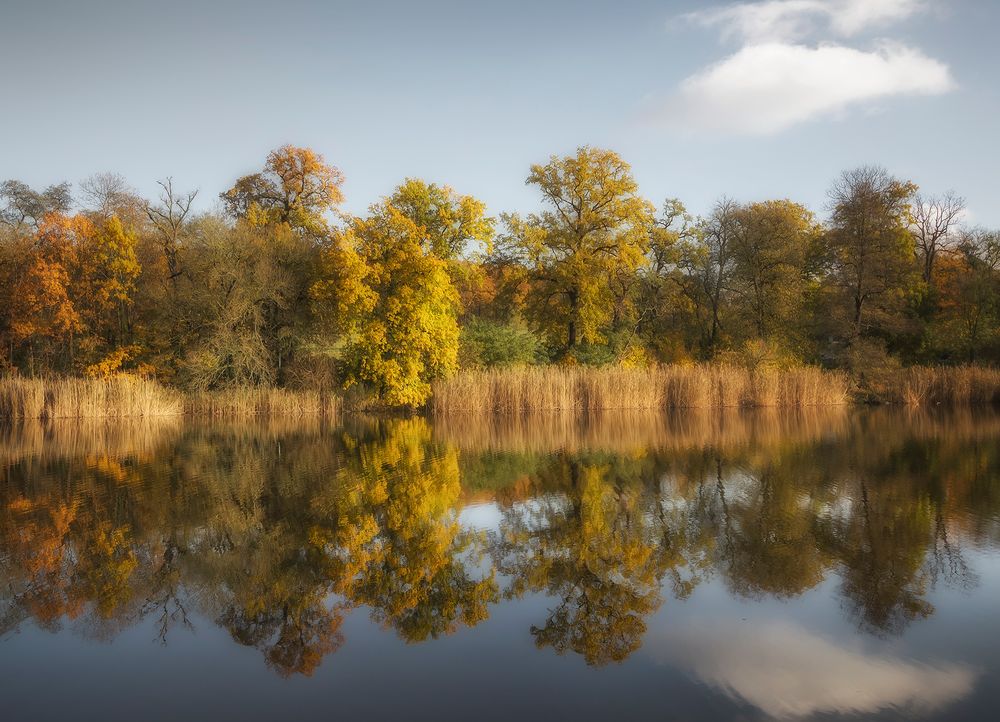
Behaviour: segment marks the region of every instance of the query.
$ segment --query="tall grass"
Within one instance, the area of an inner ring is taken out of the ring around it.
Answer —
[[[795,407],[841,405],[849,400],[847,376],[839,372],[803,367],[781,370],[752,370],[736,366],[707,364],[694,366],[662,366],[643,368],[601,367],[526,367],[501,370],[466,371],[435,385],[431,405],[435,414],[486,412],[506,414],[563,411],[595,411],[614,410],[645,411],[678,408],[764,407]]]
[[[0,378],[0,419],[129,418],[188,415],[227,417],[266,415],[300,415],[333,414],[338,411],[338,397],[316,391],[245,388],[188,395],[161,385],[154,380],[135,376],[123,375],[109,378],[33,378],[10,377]]]
[[[1000,369],[970,365],[952,367],[913,367],[904,369],[899,376],[898,386],[891,388],[885,401],[905,404],[909,406],[949,405],[962,406],[1000,404]]]
[[[218,417],[235,417],[265,415],[283,415],[294,416],[317,415],[334,415],[338,410],[338,397],[334,395],[312,390],[292,390],[276,388],[262,388],[247,387],[222,391],[204,392],[190,395],[184,398],[184,412],[192,415]]]
[[[61,378],[26,378],[14,377],[0,378],[0,418],[19,419],[99,418],[145,417],[176,415],[182,413],[182,396],[177,392],[166,388],[151,379],[123,375],[105,379]]]

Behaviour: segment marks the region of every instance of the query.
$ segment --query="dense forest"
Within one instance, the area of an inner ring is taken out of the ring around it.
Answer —
[[[996,363],[1000,358],[1000,232],[964,225],[964,200],[953,194],[923,195],[914,184],[872,165],[849,170],[833,181],[823,216],[788,199],[742,202],[723,197],[706,217],[695,217],[675,198],[656,205],[642,196],[628,164],[612,151],[588,147],[531,167],[526,182],[539,192],[536,213],[490,215],[483,202],[445,186],[409,178],[360,218],[341,211],[343,174],[312,150],[285,145],[269,153],[261,171],[237,179],[211,212],[197,213],[196,192],[163,180],[159,199],[143,200],[118,174],[97,174],[73,189],[66,182],[38,190],[13,179],[0,184],[0,367],[4,374],[109,376],[124,373],[147,375],[192,391],[247,385],[354,389],[390,405],[420,405],[428,399],[432,380],[469,368],[551,363],[630,366],[711,361],[766,363],[778,367],[812,364],[862,374],[886,374],[907,364]]]

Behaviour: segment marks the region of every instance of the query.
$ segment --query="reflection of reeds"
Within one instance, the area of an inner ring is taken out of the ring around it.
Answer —
[[[334,395],[308,390],[297,391],[269,388],[244,388],[202,393],[186,396],[178,391],[164,387],[153,380],[136,376],[123,375],[107,378],[59,378],[31,379],[15,377],[0,378],[0,419],[120,418],[174,416],[183,414],[230,417],[260,415],[301,415],[334,414],[338,407],[338,398]]]
[[[557,414],[498,415],[478,417],[474,423],[457,417],[441,416],[434,424],[436,438],[470,452],[501,451],[544,453],[560,450],[583,450],[625,453],[650,450],[673,450],[711,447],[766,446],[775,443],[815,441],[828,435],[834,436],[844,432],[850,420],[849,407],[842,406],[826,408],[729,410],[724,412],[704,410],[653,412],[609,411],[575,415]]]
[[[68,419],[46,422],[23,420],[0,424],[0,465],[11,464],[25,458],[75,458],[100,454],[115,458],[134,456],[148,456],[179,436],[182,426],[180,416],[154,418],[105,420],[89,419]]]
[[[103,455],[114,458],[133,457],[151,458],[156,452],[176,443],[184,436],[224,439],[228,444],[241,438],[257,444],[286,440],[297,437],[319,437],[328,427],[322,415],[299,416],[279,415],[227,419],[222,421],[186,418],[177,415],[145,418],[115,419],[62,419],[44,422],[29,419],[0,423],[0,466],[12,464],[24,459],[35,458],[47,460],[79,458],[96,455]]]
[[[432,406],[436,414],[475,412],[506,413],[565,411],[628,410],[654,410],[675,408],[762,407],[795,407],[841,405],[848,400],[847,379],[842,373],[810,367],[753,370],[727,365],[636,367],[526,367],[500,370],[466,371],[435,385]]]
[[[853,409],[847,406],[802,409],[680,410],[669,412],[598,412],[586,414],[552,414],[486,415],[471,421],[467,418],[443,416],[436,419],[434,425],[435,438],[469,452],[547,453],[564,450],[580,450],[625,453],[652,450],[679,451],[705,448],[726,449],[748,448],[765,449],[781,445],[818,442],[845,438],[849,435],[872,438],[872,444],[897,443],[902,437],[955,442],[996,438],[1000,433],[1000,415],[987,410],[980,412],[970,409],[935,412],[917,409]]]

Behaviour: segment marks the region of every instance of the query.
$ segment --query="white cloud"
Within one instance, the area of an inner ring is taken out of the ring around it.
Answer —
[[[938,709],[969,695],[978,675],[974,670],[959,664],[926,665],[888,656],[871,654],[858,647],[844,646],[814,634],[807,629],[788,622],[774,622],[750,625],[736,622],[721,625],[715,621],[711,623],[679,625],[651,638],[647,647],[654,657],[679,668],[688,670],[694,677],[734,698],[750,703],[772,718],[798,718],[822,713],[871,714],[883,709],[903,707],[924,711]]]
[[[856,104],[904,95],[934,95],[948,92],[954,84],[947,66],[915,49],[896,44],[884,44],[870,52],[838,45],[810,46],[777,42],[751,45],[687,78],[658,114],[665,123],[698,130],[740,134],[770,134],[818,117],[840,114]]]
[[[888,41],[862,48],[847,46],[845,39],[888,27],[930,8],[930,0],[761,0],[688,13],[679,19],[719,30],[723,36],[741,38],[743,48],[684,79],[657,115],[657,120],[667,125],[695,130],[743,134],[769,134],[815,118],[841,115],[854,106],[904,95],[939,95],[955,87],[948,66],[914,48]]]
[[[797,40],[827,31],[843,37],[849,37],[864,31],[879,28],[905,19],[925,9],[927,4],[922,0],[764,0],[760,2],[741,3],[687,14],[681,18],[707,27],[719,27],[726,37],[736,36],[752,43],[779,40]]]

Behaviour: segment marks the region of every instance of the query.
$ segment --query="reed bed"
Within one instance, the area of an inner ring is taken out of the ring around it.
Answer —
[[[109,378],[32,378],[10,377],[0,378],[0,419],[39,419],[46,421],[57,419],[138,418],[187,415],[217,417],[230,417],[272,415],[333,415],[340,409],[338,396],[317,391],[261,388],[243,388],[186,395],[161,385],[154,380],[136,376],[122,375]]]
[[[934,405],[972,406],[979,405],[1000,404],[1000,369],[973,365],[952,367],[912,367],[903,370],[898,378],[899,387],[890,389],[886,401],[900,403],[915,407]]]
[[[233,390],[204,392],[184,397],[184,412],[189,415],[216,417],[235,417],[269,415],[294,416],[335,415],[339,409],[339,401],[337,396],[312,390],[293,390],[274,388],[238,388]]]
[[[525,367],[500,370],[466,371],[435,384],[431,407],[436,415],[477,412],[507,414],[574,411],[647,411],[680,408],[702,408],[799,407],[841,405],[850,400],[848,378],[844,373],[807,367],[778,370],[752,370],[736,366],[706,364],[694,366],[659,366],[643,368],[604,367]]]
[[[165,416],[181,414],[183,406],[181,394],[146,378],[122,375],[106,379],[62,378],[0,378],[0,418],[15,419],[109,418]]]

